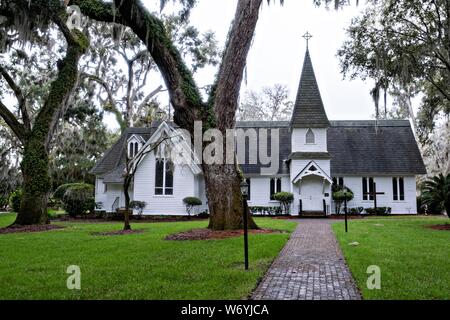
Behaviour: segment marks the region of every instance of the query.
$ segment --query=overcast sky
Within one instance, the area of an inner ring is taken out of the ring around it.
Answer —
[[[242,91],[249,89],[256,90],[279,83],[287,85],[290,90],[291,99],[295,100],[306,48],[306,42],[302,36],[307,30],[314,36],[310,41],[310,52],[317,79],[328,116],[332,120],[355,119],[369,119],[374,113],[373,103],[369,93],[374,83],[368,82],[343,80],[336,54],[346,37],[345,30],[349,25],[352,18],[360,13],[363,7],[354,5],[338,11],[315,7],[312,0],[286,0],[283,7],[273,2],[269,7],[265,1],[257,27],[255,37],[248,60],[248,79],[247,84],[243,83]],[[201,30],[211,30],[215,31],[220,44],[224,44],[230,24],[235,12],[236,0],[200,0],[192,15],[192,24],[196,26]],[[211,67],[199,73],[196,78],[201,86],[212,82],[215,72]]]
[[[272,2],[269,7],[265,0],[259,19],[253,44],[248,58],[247,77],[247,82],[242,84],[242,95],[247,90],[260,90],[264,87],[276,84],[284,84],[289,88],[291,100],[295,100],[306,48],[306,41],[302,37],[308,30],[313,36],[309,43],[311,57],[327,114],[330,120],[343,120],[370,119],[374,113],[374,107],[369,92],[373,86],[373,82],[364,83],[359,80],[343,80],[336,54],[346,37],[345,29],[349,26],[352,18],[358,15],[363,8],[363,3],[358,6],[354,4],[337,11],[323,7],[316,8],[313,4],[313,0],[285,0],[284,6],[279,5],[278,0]],[[224,46],[230,25],[235,13],[237,0],[199,0],[191,15],[191,23],[203,32],[210,30],[214,31],[220,47]],[[208,67],[196,73],[195,78],[200,87],[212,84],[218,67]],[[160,0],[143,0],[144,4],[152,11],[158,11]],[[159,75],[150,80],[149,90],[156,88],[163,81]],[[110,128],[118,128],[117,123],[112,115],[106,114],[106,121]],[[168,97],[161,96],[159,100],[164,104],[168,105]],[[173,6],[168,6],[164,13],[168,13],[173,10]],[[12,105],[14,101],[9,101],[8,105]]]

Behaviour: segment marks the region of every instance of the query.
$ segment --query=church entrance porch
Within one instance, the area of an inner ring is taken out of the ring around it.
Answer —
[[[297,186],[296,190],[298,191],[295,197],[298,204],[298,214],[304,216],[325,216],[330,213],[330,198],[332,181],[328,174],[314,161],[310,161],[303,169],[293,180],[292,183]]]
[[[326,209],[324,207],[324,182],[323,178],[316,176],[309,176],[302,179],[300,186],[300,200],[302,203],[302,207],[300,213],[320,213],[324,214]]]

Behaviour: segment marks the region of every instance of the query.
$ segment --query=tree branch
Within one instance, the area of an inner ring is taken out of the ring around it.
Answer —
[[[22,119],[24,126],[25,131],[29,131],[31,130],[31,126],[30,119],[28,113],[26,109],[26,100],[21,89],[15,82],[11,76],[4,67],[0,65],[0,73],[13,91],[15,95],[18,102],[19,109],[22,115]]]
[[[169,93],[170,99],[175,111],[174,121],[181,127],[193,132],[194,128],[194,121],[201,119],[204,106],[200,92],[193,78],[192,74],[183,61],[179,52],[174,45],[171,38],[166,31],[164,24],[160,19],[148,12],[139,0],[127,0],[129,1],[117,0],[114,1],[117,10],[115,16],[111,4],[98,0],[71,0],[70,3],[75,4],[79,6],[83,14],[95,20],[107,22],[115,22],[130,27],[146,46],[149,52],[159,69],[162,75]]]
[[[0,101],[0,115],[16,136],[21,142],[23,144],[25,140],[26,134],[24,126],[20,123],[19,123],[17,119],[9,109]]]

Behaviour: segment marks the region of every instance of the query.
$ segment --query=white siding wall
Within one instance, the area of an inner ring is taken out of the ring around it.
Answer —
[[[303,128],[299,129],[293,129],[292,136],[292,152],[327,152],[327,129],[323,128],[314,128],[310,129],[315,133],[315,144],[306,144],[306,134],[309,128]]]
[[[188,166],[175,166],[174,179],[174,195],[170,196],[157,196],[154,191],[155,187],[155,157],[153,152],[152,154],[147,155],[138,168],[135,175],[134,182],[134,191],[135,189],[134,200],[139,201],[144,201],[148,204],[143,213],[147,215],[185,215],[186,213],[185,207],[182,200],[186,197],[191,196],[198,196],[195,192],[197,188],[195,187],[196,181],[195,177],[191,170]]]
[[[271,177],[249,177],[251,185],[250,191],[251,195],[250,201],[248,202],[249,206],[255,206],[270,207],[279,206],[279,203],[276,201],[270,201],[270,183]],[[288,176],[281,176],[282,191],[290,192],[291,190],[289,178]]]
[[[102,210],[104,210],[108,212],[112,212],[112,207],[117,197],[118,199],[119,197],[119,207],[124,209],[125,205],[125,199],[123,191],[123,185],[119,184],[108,184],[108,189],[106,193],[106,199],[103,204],[104,204],[104,206]],[[131,187],[129,192],[130,196],[130,199],[133,200],[133,191]]]
[[[376,177],[373,177],[376,184],[377,192],[384,192],[386,195],[377,195],[377,207],[392,207],[392,214],[417,214],[416,193],[416,181],[415,176],[410,176],[404,177],[405,199],[404,201],[394,201],[393,198],[392,176],[380,176]],[[344,184],[354,192],[354,199],[347,204],[349,208],[357,207],[372,208],[374,207],[374,201],[367,200],[363,200],[362,181],[362,176],[344,176]],[[334,208],[334,204],[332,204],[332,211],[335,212]]]
[[[103,180],[102,178],[96,177],[95,192],[95,201],[96,203],[101,202],[104,204],[104,208],[101,210],[105,210],[106,206],[107,194],[106,196]]]

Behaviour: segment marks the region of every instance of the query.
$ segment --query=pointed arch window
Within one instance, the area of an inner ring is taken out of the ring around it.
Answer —
[[[140,146],[138,142],[135,142],[133,141],[129,143],[128,152],[129,159],[130,158],[134,158],[136,156],[140,149]]]
[[[170,153],[170,149],[166,145],[161,145],[157,153],[155,168],[155,195],[174,195],[174,165],[170,158],[166,156]]]
[[[315,144],[315,135],[313,131],[311,130],[313,129],[308,129],[307,133],[306,134],[306,144]]]

